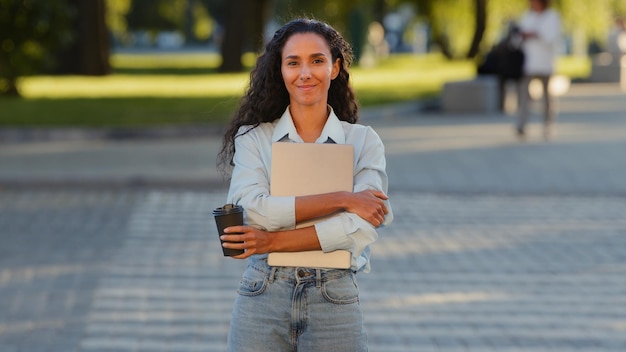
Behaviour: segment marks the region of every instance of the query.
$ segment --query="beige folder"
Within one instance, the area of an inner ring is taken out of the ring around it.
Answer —
[[[270,180],[270,193],[274,196],[301,196],[342,191],[353,192],[353,173],[354,149],[352,145],[277,142],[272,145],[272,160]],[[276,252],[268,254],[268,264],[272,266],[306,267],[319,268],[337,268],[346,269],[350,267],[351,261],[351,255],[349,251],[339,250],[327,253],[317,249],[317,251],[293,252]],[[301,223],[296,224],[296,228],[300,228],[313,225],[317,222],[338,215],[335,214]]]

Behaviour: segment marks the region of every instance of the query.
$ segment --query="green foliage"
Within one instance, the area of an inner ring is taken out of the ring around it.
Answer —
[[[612,25],[616,16],[626,16],[626,0],[596,0],[592,1],[578,0],[554,0],[552,5],[562,15],[563,31],[564,35],[582,38],[584,42],[593,40],[602,43],[606,40],[608,32]],[[419,16],[431,26],[433,38],[442,37],[446,40],[453,55],[458,56],[465,51],[469,44],[474,26],[473,20],[474,12],[474,0],[413,0],[409,2],[417,5]],[[524,11],[528,9],[528,0],[487,0],[487,26],[482,47],[484,52],[498,40],[507,21],[519,19]]]
[[[130,10],[131,0],[106,0],[106,20],[107,26],[114,37],[123,42],[127,41],[126,40],[128,29],[126,18],[127,15]]]
[[[136,30],[144,30],[156,32],[162,30],[181,30],[183,27],[185,10],[187,4],[187,0],[132,0],[130,10],[127,16],[127,22],[129,29]]]
[[[576,0],[560,0],[560,8],[564,21],[564,29],[568,32],[582,31],[589,38],[604,41],[608,32],[608,28],[607,24],[611,23],[612,12],[610,8],[610,1],[602,0],[596,0],[592,2]]]
[[[615,18],[619,17],[626,18],[626,1],[622,0],[594,0],[593,2],[580,0],[559,0],[558,7],[563,16],[564,28],[566,32],[585,37],[589,40],[595,41],[601,44],[605,44],[608,34],[614,23]]]
[[[207,41],[215,32],[215,17],[221,15],[219,5],[225,0],[106,0],[107,6],[107,24],[114,37],[123,45],[129,42],[129,31],[143,30],[153,33],[160,31],[177,31],[185,35],[185,39],[189,42],[200,42]]]
[[[283,23],[288,21],[297,17],[312,17],[330,24],[346,37],[352,45],[359,49],[360,44],[366,35],[365,31],[366,23],[372,20],[373,15],[371,10],[375,1],[371,0],[320,1],[300,0],[275,0],[276,4],[276,11],[274,17],[278,22]]]
[[[528,8],[528,0],[509,0],[507,1],[488,1],[488,6],[487,10],[488,14],[487,19],[487,28],[485,35],[483,48],[487,50],[494,44],[500,40],[504,29],[509,21],[516,21],[520,18],[522,13]]]
[[[204,41],[209,39],[213,35],[215,28],[215,21],[211,17],[206,8],[201,2],[197,1],[192,4],[193,30],[193,34],[196,40],[200,41]]]
[[[37,1],[33,0],[0,0],[0,95],[19,95],[16,82],[18,77],[35,74],[43,70],[52,68],[55,63],[54,54],[65,45],[69,45],[74,38],[71,29],[71,20],[76,14],[75,9],[62,0]]]
[[[612,0],[611,6],[613,10],[616,17],[619,17],[626,18],[626,1],[622,0]]]

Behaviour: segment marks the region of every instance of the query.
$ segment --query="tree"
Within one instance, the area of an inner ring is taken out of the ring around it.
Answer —
[[[432,39],[439,47],[443,55],[450,59],[461,57],[473,58],[479,51],[487,23],[487,0],[441,0],[437,1],[427,0],[415,0],[421,17],[430,25]]]
[[[74,40],[71,23],[76,14],[75,9],[64,0],[31,1],[27,0],[0,0],[0,94],[8,96],[19,96],[17,81],[19,77],[38,73],[45,69],[51,69],[56,62],[54,54],[60,49],[70,44]]]
[[[111,73],[111,68],[109,60],[110,52],[109,32],[106,25],[105,6],[105,0],[92,0],[88,1],[80,0],[68,0],[68,3],[77,10],[78,14],[73,21],[73,28],[76,40],[67,49],[60,52],[58,56],[59,60],[59,64],[55,72],[62,74],[99,75],[106,75]]]
[[[258,52],[262,48],[264,28],[270,13],[272,2],[271,0],[229,0],[225,5],[225,15],[222,19],[224,28],[224,34],[221,45],[222,61],[220,68],[220,72],[237,72],[243,70],[243,64],[241,59],[245,49],[253,50]]]
[[[470,47],[466,56],[468,58],[473,58],[479,53],[480,47],[481,42],[486,28],[487,18],[487,0],[474,0],[475,8],[475,24],[473,38]]]

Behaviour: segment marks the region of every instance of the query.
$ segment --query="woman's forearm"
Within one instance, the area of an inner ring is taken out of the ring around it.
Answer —
[[[293,230],[282,231],[270,233],[272,238],[269,252],[290,252],[303,251],[320,250],[321,246],[314,226],[311,226]]]
[[[296,197],[295,206],[296,223],[313,219],[333,214],[337,212],[344,211],[356,214],[376,227],[380,226],[383,222],[388,211],[383,201],[389,198],[382,191],[366,190],[357,193],[347,192],[336,192],[324,194],[300,197]]]
[[[348,192],[334,192],[330,193],[306,196],[298,196],[295,200],[295,207],[296,223],[298,223],[309,220],[329,215],[346,209],[345,199],[352,193]]]

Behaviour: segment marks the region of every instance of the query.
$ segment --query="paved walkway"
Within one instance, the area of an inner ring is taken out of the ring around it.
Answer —
[[[538,125],[532,125],[528,139],[522,143],[514,138],[511,117],[415,114],[409,104],[402,115],[396,110],[370,112],[363,122],[372,124],[386,143],[392,203],[397,218],[393,225],[380,231],[381,238],[373,247],[372,273],[358,277],[371,351],[626,351],[626,129],[626,96],[617,87],[609,85],[576,85],[561,101],[561,114],[554,139],[544,142]],[[224,201],[226,188],[212,166],[219,141],[213,137],[181,140],[109,142],[65,142],[0,145],[0,351],[223,351],[235,291],[244,262],[221,258],[210,210]]]

